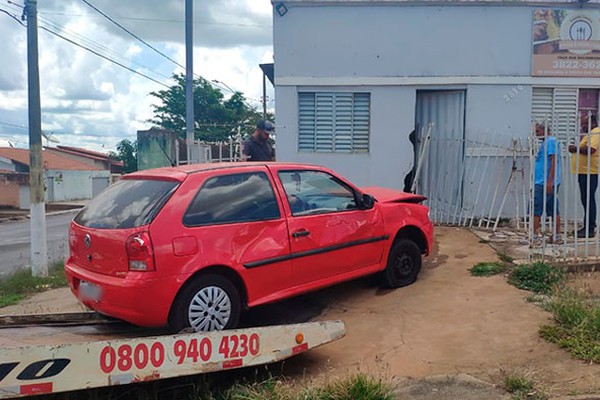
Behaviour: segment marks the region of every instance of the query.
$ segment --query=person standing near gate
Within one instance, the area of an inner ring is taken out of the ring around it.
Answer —
[[[264,120],[260,120],[257,124],[256,128],[252,135],[243,143],[243,161],[274,161],[274,152],[270,140],[270,135],[275,129],[274,123]]]
[[[544,213],[548,217],[552,217],[553,233],[551,243],[559,244],[563,242],[560,233],[560,219],[558,199],[556,196],[560,185],[561,167],[560,146],[556,139],[546,127],[544,124],[538,123],[535,127],[535,134],[542,142],[535,159],[534,182],[534,245],[538,245],[542,242],[541,225],[541,218]]]
[[[579,153],[572,156],[571,163],[571,169],[573,174],[577,174],[580,192],[581,203],[584,209],[584,223],[582,228],[576,232],[577,237],[587,238],[595,236],[596,220],[596,201],[595,196],[598,185],[598,156],[597,152],[600,146],[600,129],[598,128],[596,115],[583,114],[581,118],[581,126],[582,136],[579,146],[573,144],[569,145],[568,150],[571,153]]]

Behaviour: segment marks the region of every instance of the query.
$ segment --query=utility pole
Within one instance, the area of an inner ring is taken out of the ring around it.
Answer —
[[[263,119],[266,120],[267,116],[267,104],[266,85],[266,75],[263,70],[263,83],[262,81],[263,89],[263,102]]]
[[[48,269],[44,189],[44,178],[42,152],[41,110],[38,51],[37,16],[37,0],[25,0],[25,11],[27,19],[28,73],[28,100],[30,171],[29,175],[30,183],[30,220],[32,276],[48,276]]]
[[[187,165],[191,164],[191,150],[194,140],[194,107],[193,84],[193,0],[186,0],[185,7],[185,20],[186,42],[186,126],[187,160]]]

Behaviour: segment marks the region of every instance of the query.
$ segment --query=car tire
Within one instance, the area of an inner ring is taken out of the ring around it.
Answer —
[[[231,329],[238,327],[241,310],[241,301],[239,291],[231,281],[221,275],[210,274],[198,277],[185,286],[178,297],[171,312],[170,327],[173,331],[178,332],[187,328],[193,331],[204,332]]]
[[[415,242],[407,239],[401,239],[394,242],[390,250],[386,267],[381,276],[381,286],[389,288],[396,288],[406,286],[415,282],[420,271],[422,262],[420,249]]]

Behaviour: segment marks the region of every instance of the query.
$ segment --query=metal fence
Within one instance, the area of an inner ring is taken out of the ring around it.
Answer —
[[[597,195],[597,166],[600,162],[600,151],[597,151],[600,131],[591,129],[595,126],[584,122],[583,133],[573,132],[569,135],[553,136],[550,121],[537,121],[541,129],[536,136],[535,125],[528,136],[520,138],[508,138],[484,133],[478,136],[489,140],[452,139],[453,133],[446,137],[430,125],[421,131],[417,156],[417,169],[413,189],[427,196],[432,220],[437,224],[483,229],[495,232],[503,231],[518,234],[529,248],[529,257],[558,260],[592,260],[600,257],[600,236],[596,230],[597,215],[594,211]],[[551,179],[547,163],[554,152],[557,182]],[[540,161],[537,178],[538,196],[536,200],[536,156]],[[571,164],[581,162],[580,170],[571,168]],[[539,229],[534,216],[539,213]],[[551,141],[557,146],[552,150]],[[546,187],[547,182],[555,183]]]
[[[226,162],[236,162],[242,160],[242,139],[240,133],[234,137],[232,137],[225,141],[215,142],[194,141],[194,142],[190,147],[190,155],[191,163],[203,163]]]

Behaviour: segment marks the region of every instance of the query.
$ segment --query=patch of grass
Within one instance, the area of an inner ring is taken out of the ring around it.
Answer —
[[[565,289],[555,295],[549,305],[549,309],[553,314],[556,325],[548,326],[543,326],[538,330],[541,337],[566,349],[574,356],[583,360],[600,363],[600,306],[587,296],[570,289]]]
[[[247,383],[243,384],[239,383],[235,385],[221,394],[217,395],[216,399],[221,400],[252,400],[256,399],[273,400],[293,399],[290,387],[280,380],[271,378],[261,382]]]
[[[0,307],[16,304],[29,295],[51,289],[61,287],[67,286],[68,284],[64,271],[64,265],[61,261],[49,267],[49,273],[47,277],[32,277],[30,269],[22,270],[17,271],[0,281]]]
[[[518,288],[527,290],[542,294],[549,294],[554,290],[557,285],[565,280],[565,274],[563,270],[558,267],[542,262],[537,262],[532,264],[521,265],[514,268],[509,275],[509,283],[510,283]]]
[[[394,400],[393,391],[389,385],[381,380],[362,374],[358,374],[330,382],[320,387],[299,388],[280,380],[270,379],[258,383],[235,386],[216,398],[219,400],[354,400],[358,399],[365,400]]]
[[[503,263],[499,262],[483,262],[477,264],[471,268],[469,270],[473,276],[491,276],[503,273],[507,270],[507,266]]]
[[[522,374],[512,373],[514,374],[507,374],[504,379],[504,385],[506,390],[513,395],[514,400],[547,400],[549,396],[537,388],[534,381]]]
[[[380,379],[361,374],[357,374],[331,383],[320,389],[317,392],[316,400],[352,400],[356,399],[371,400],[393,400],[395,397],[392,388]]]

